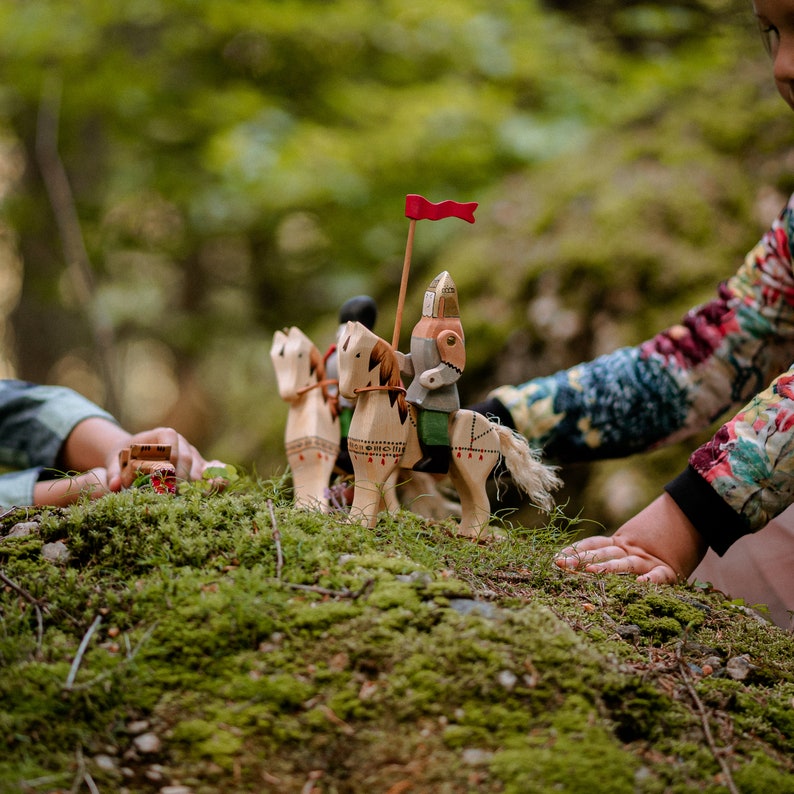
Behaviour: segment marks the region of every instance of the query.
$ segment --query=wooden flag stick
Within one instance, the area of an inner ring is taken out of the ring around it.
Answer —
[[[395,320],[395,324],[392,344],[393,350],[398,350],[399,341],[404,307],[407,290],[407,285],[411,262],[414,235],[416,224],[416,219],[411,218],[410,221],[404,259],[402,275]]]

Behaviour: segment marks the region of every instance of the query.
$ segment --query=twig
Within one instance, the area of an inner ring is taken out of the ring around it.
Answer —
[[[277,524],[274,507],[272,500],[268,499],[267,503],[270,512],[274,543],[276,547],[277,558],[276,575],[277,580],[281,579],[284,560],[281,544],[281,534]]]
[[[35,611],[37,622],[37,655],[40,653],[43,639],[43,620],[42,613],[37,600],[28,592],[23,588],[15,583],[0,571],[0,581],[1,581],[16,592],[27,601],[33,605]]]
[[[106,670],[93,678],[70,687],[70,691],[77,691],[89,689],[98,683],[108,678],[131,663],[143,645],[149,638],[156,628],[159,623],[155,623],[147,630],[136,645],[134,649],[128,651],[127,657],[112,670]],[[128,648],[129,649],[129,641],[125,633],[124,638]]]
[[[340,598],[348,598],[355,600],[359,598],[371,589],[374,584],[374,580],[368,578],[359,590],[352,591],[347,588],[340,590],[335,590],[314,585],[307,585],[295,583],[284,583],[286,587],[292,589]]]
[[[73,684],[80,665],[81,661],[92,635],[102,621],[102,616],[98,614],[86,632],[81,642],[64,686],[64,689],[68,690],[72,689]]]
[[[82,783],[85,783],[91,794],[100,794],[99,790],[90,774],[86,768],[84,757],[81,746],[76,749],[77,767],[77,772],[69,794],[77,794]]]
[[[676,649],[676,655],[679,671],[690,696],[694,703],[701,720],[704,735],[714,758],[719,765],[725,779],[725,784],[731,794],[741,794],[733,781],[731,772],[722,752],[716,745],[708,721],[706,710],[691,682],[681,655],[681,643]]]

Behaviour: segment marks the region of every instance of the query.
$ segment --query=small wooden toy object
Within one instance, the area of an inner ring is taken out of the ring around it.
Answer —
[[[406,197],[405,214],[410,222],[392,344],[386,342],[359,323],[349,322],[338,348],[339,394],[357,400],[348,435],[348,448],[354,471],[355,487],[352,511],[366,526],[374,527],[381,504],[394,505],[391,483],[397,467],[425,472],[448,471],[461,503],[460,535],[479,538],[486,534],[491,512],[485,482],[501,457],[516,484],[539,507],[549,510],[553,504],[549,492],[561,484],[553,469],[542,464],[523,437],[473,411],[460,409],[456,383],[465,365],[465,350],[455,285],[446,270],[434,280],[426,292],[421,317],[412,334],[410,354],[398,353],[400,334],[416,221],[421,219],[436,220],[453,216],[474,224],[475,202],[461,203],[453,201],[434,203],[412,193]],[[402,386],[401,373],[413,378],[407,390]]]
[[[159,444],[134,444],[120,451],[119,457],[122,487],[127,488],[133,485],[136,479],[141,476],[149,476],[152,488],[159,493],[176,493],[176,471],[174,465],[170,462],[171,446]]]
[[[276,331],[271,348],[270,355],[276,374],[280,397],[290,405],[285,432],[285,447],[289,466],[292,474],[295,507],[329,510],[329,484],[340,449],[340,426],[336,401],[330,390],[336,387],[336,382],[327,378],[322,355],[318,349],[300,329],[293,327],[283,331]]]

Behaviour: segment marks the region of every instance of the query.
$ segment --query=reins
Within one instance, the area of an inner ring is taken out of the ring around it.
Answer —
[[[311,390],[331,385],[338,385],[338,380],[334,379],[326,379],[317,382],[317,383],[306,386],[296,390],[296,395],[301,396]]]
[[[406,393],[406,389],[402,386],[390,385],[372,385],[364,387],[356,388],[353,390],[356,395],[362,392],[375,391],[387,391],[398,392],[404,394]]]

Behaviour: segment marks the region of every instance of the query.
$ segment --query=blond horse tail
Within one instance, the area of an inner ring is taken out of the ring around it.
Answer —
[[[537,507],[548,512],[555,506],[550,492],[561,487],[562,481],[556,474],[557,468],[541,463],[539,452],[531,448],[527,440],[513,430],[497,423],[492,423],[499,437],[501,454],[515,484],[529,499]]]

